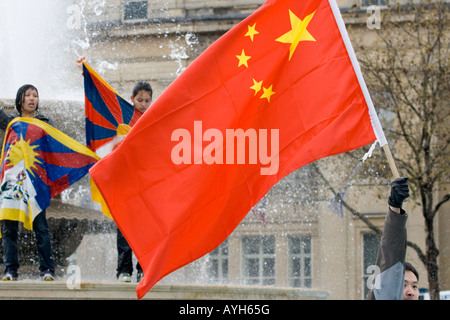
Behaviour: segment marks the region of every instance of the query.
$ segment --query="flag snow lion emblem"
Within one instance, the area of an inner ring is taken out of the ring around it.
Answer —
[[[0,220],[13,220],[23,222],[25,228],[32,230],[32,224],[35,217],[50,205],[50,200],[83,177],[99,158],[91,150],[49,125],[37,119],[31,118],[16,118],[9,125],[6,131],[1,160],[0,179]]]

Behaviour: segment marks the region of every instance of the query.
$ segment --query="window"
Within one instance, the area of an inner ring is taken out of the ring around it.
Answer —
[[[243,254],[243,275],[244,283],[250,285],[275,285],[275,236],[248,236],[242,238]]]
[[[148,15],[148,1],[126,1],[124,4],[124,20],[128,21],[131,20],[140,20],[147,19]]]
[[[364,290],[362,290],[363,294],[363,298],[365,298],[367,294],[369,289],[367,283],[368,278],[374,274],[374,270],[371,269],[370,266],[376,266],[376,260],[379,243],[379,239],[375,233],[364,233],[363,236],[363,282],[362,280]]]
[[[228,238],[223,243],[214,250],[209,253],[208,269],[208,278],[211,283],[228,283]]]
[[[388,1],[389,0],[362,0],[362,7],[368,7],[373,5],[382,6],[386,6]]]
[[[311,247],[311,238],[308,236],[294,236],[288,238],[288,256],[289,261],[288,270],[289,282],[290,286],[294,287],[311,288],[312,286]]]

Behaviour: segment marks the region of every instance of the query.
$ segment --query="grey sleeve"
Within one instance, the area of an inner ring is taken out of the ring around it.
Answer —
[[[403,296],[404,269],[403,266],[405,260],[407,236],[406,227],[407,214],[398,214],[389,210],[386,216],[384,227],[378,251],[376,263],[377,269],[377,273],[375,279],[374,287],[368,294],[367,299],[386,300],[401,300]]]

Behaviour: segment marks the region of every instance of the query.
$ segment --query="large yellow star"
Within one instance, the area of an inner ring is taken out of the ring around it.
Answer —
[[[268,88],[263,87],[263,93],[260,98],[260,99],[264,99],[265,97],[270,103],[270,99],[273,94],[275,94],[275,93],[272,89],[272,85]]]
[[[39,146],[31,146],[29,141],[25,141],[22,135],[19,141],[14,142],[9,151],[7,157],[11,163],[12,167],[16,165],[23,160],[24,160],[25,169],[30,172],[34,175],[33,171],[30,169],[36,169],[36,163],[43,163],[36,157],[40,154],[33,150]]]
[[[308,32],[307,27],[309,23],[312,19],[315,13],[315,11],[311,14],[306,17],[303,21],[296,16],[293,12],[289,10],[290,18],[291,25],[292,29],[277,39],[276,41],[284,43],[289,43],[291,44],[290,48],[290,52],[289,59],[290,60],[298,45],[300,41],[316,41],[310,33]]]
[[[236,55],[237,59],[238,57],[239,62],[238,67],[242,66],[240,65],[245,65],[248,69],[248,65],[247,61],[252,57],[250,56],[246,56],[244,51],[243,49],[241,55]]]
[[[256,27],[256,23],[252,26],[248,25],[248,31],[245,35],[245,36],[249,36],[249,38],[250,36],[252,43],[254,39],[254,35],[259,34],[259,32],[255,29]]]

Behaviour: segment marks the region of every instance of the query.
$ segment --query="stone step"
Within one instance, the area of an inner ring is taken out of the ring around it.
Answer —
[[[244,286],[214,285],[174,285],[158,284],[151,289],[143,298],[143,300],[198,300],[273,300],[320,300],[327,299],[329,292],[320,290],[291,288]],[[101,282],[81,282],[78,286],[64,281],[56,281],[50,282],[26,280],[18,280],[20,281],[0,282],[0,299],[5,300],[10,299],[17,300],[21,299],[32,300],[37,299],[87,300],[91,299],[112,300],[137,300],[136,291],[137,283]]]

